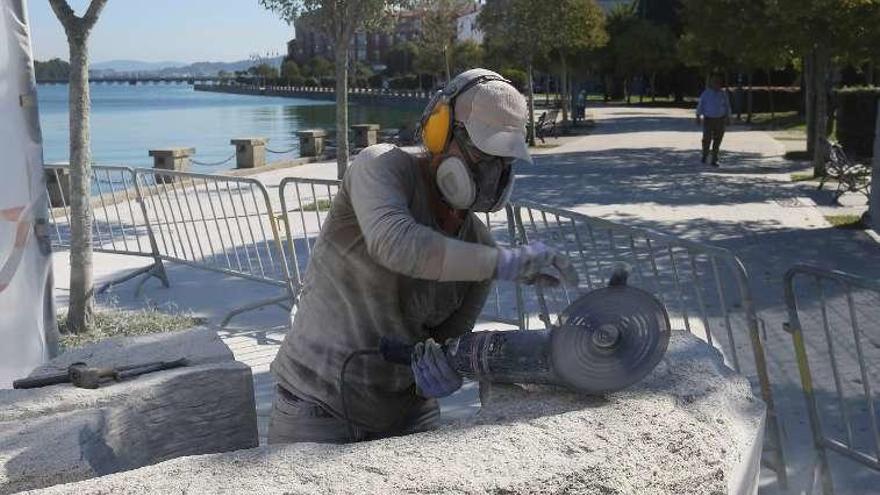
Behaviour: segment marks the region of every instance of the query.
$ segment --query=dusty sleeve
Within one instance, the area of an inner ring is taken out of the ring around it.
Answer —
[[[698,102],[698,104],[696,110],[696,116],[699,117],[703,114],[704,110],[704,106],[705,96],[706,95],[705,90],[700,96]]]
[[[452,239],[416,221],[409,209],[409,198],[414,188],[414,175],[400,164],[401,159],[406,160],[405,166],[416,166],[401,155],[402,151],[391,146],[362,152],[352,165],[346,177],[346,185],[350,191],[352,205],[365,240],[368,254],[379,264],[393,271],[415,278],[442,281],[478,281],[492,278],[497,260],[497,248]]]

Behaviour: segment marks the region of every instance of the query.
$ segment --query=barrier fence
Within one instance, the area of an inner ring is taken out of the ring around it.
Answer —
[[[673,327],[694,333],[719,349],[729,365],[749,378],[768,406],[764,464],[776,472],[782,486],[786,486],[785,464],[778,423],[748,278],[740,261],[726,250],[522,200],[497,213],[479,215],[499,245],[511,247],[538,240],[570,256],[581,277],[580,289],[539,290],[510,283],[496,283],[482,317],[521,328],[546,327],[558,321],[559,313],[580,292],[604,286],[616,264],[628,264],[631,284],[656,294],[667,307]],[[152,257],[159,268],[165,260],[270,284],[283,290],[278,296],[231,310],[220,325],[225,325],[238,314],[271,304],[293,307],[297,301],[311,254],[341,183],[337,180],[286,178],[279,185],[280,212],[276,212],[266,186],[252,178],[147,169],[94,166],[93,181],[103,186],[95,189],[95,250]],[[66,246],[64,233],[70,213],[64,200],[52,217],[57,246]],[[63,190],[63,180],[57,177],[53,187],[51,175],[60,176],[65,166],[48,167],[50,197],[54,186]],[[153,266],[127,277],[146,272],[155,275]]]
[[[874,470],[880,470],[880,434],[873,385],[880,373],[876,365],[880,359],[880,283],[850,274],[822,269],[807,265],[797,265],[785,274],[785,296],[788,313],[787,329],[792,336],[816,454],[811,492],[820,486],[825,495],[833,494],[833,482],[829,459],[829,452]]]
[[[579,290],[523,287],[522,319],[527,327],[538,326],[548,327],[559,322],[559,314],[576,297],[586,291],[605,286],[616,266],[624,264],[630,273],[628,284],[649,291],[658,297],[666,306],[673,328],[693,333],[721,351],[727,364],[748,378],[767,406],[767,420],[764,465],[776,473],[781,485],[787,485],[782,439],[748,277],[740,260],[727,250],[649,230],[630,226],[521,200],[513,208],[521,243],[539,241],[566,254],[577,270],[581,280]]]
[[[92,240],[93,251],[149,257],[153,259],[152,265],[127,274],[104,285],[97,291],[102,292],[111,286],[121,283],[143,274],[158,278],[167,288],[168,280],[162,262],[163,257],[156,244],[153,230],[146,216],[146,211],[140,197],[133,169],[126,167],[104,166],[93,166],[91,171]],[[45,165],[45,170],[50,209],[49,222],[54,248],[69,248],[71,239],[70,233],[70,171],[68,165]]]

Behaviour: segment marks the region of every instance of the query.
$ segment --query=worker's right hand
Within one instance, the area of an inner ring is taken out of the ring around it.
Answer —
[[[496,268],[496,279],[518,282],[545,287],[555,287],[563,283],[570,287],[576,287],[578,283],[578,274],[566,256],[540,242],[536,242],[517,248],[500,248]]]
[[[419,394],[428,398],[439,398],[449,396],[460,388],[463,382],[462,378],[452,367],[443,349],[432,338],[426,341],[417,343],[412,353],[411,366]]]

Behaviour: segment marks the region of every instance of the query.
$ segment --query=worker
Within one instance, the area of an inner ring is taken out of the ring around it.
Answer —
[[[271,368],[278,382],[268,430],[269,443],[315,442],[336,443],[367,440],[430,429],[439,417],[438,398],[450,395],[461,387],[462,379],[451,366],[439,344],[472,330],[487,298],[493,279],[550,286],[577,283],[577,274],[566,257],[539,242],[515,248],[496,247],[491,234],[474,213],[502,210],[508,199],[514,182],[513,161],[531,162],[525,142],[526,104],[522,95],[502,76],[484,69],[472,69],[457,76],[431,100],[422,117],[420,131],[424,149],[415,153],[386,143],[361,150],[348,169],[314,247],[292,323]],[[389,363],[377,356],[356,356],[356,350],[376,348],[383,336],[416,345],[411,367]],[[345,380],[340,380],[340,371],[346,366]]]

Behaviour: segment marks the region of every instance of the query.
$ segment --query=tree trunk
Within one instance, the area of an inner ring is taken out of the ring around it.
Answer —
[[[528,142],[530,146],[536,146],[535,137],[534,103],[533,65],[530,60],[527,65],[528,89],[527,87],[529,123],[527,131],[528,131]]]
[[[347,168],[349,157],[348,126],[348,91],[347,71],[349,52],[348,48],[349,42],[349,36],[341,29],[336,41],[335,67],[336,77],[336,127],[337,177],[342,180]]]
[[[772,69],[767,70],[767,84],[769,89],[768,92],[768,97],[771,117],[770,119],[771,125],[771,129],[775,127],[775,111],[774,90],[772,82]]]
[[[86,331],[91,323],[94,307],[94,294],[92,268],[92,217],[91,202],[90,101],[88,78],[88,51],[87,44],[88,32],[68,33],[70,58],[69,100],[70,104],[69,121],[70,143],[69,153],[70,159],[70,206],[71,210],[70,289],[67,331],[78,333]]]
[[[828,136],[827,130],[828,98],[827,84],[830,65],[830,55],[826,47],[821,44],[817,47],[814,63],[814,89],[815,95],[814,130],[815,134],[813,160],[813,170],[816,177],[825,175],[825,141]]]
[[[560,55],[561,67],[561,99],[562,121],[563,125],[567,124],[569,115],[568,110],[568,73],[566,59],[564,55]]]
[[[753,71],[749,70],[747,77],[748,90],[747,97],[747,116],[746,120],[749,124],[752,122],[753,112],[753,98],[754,94],[753,89]]]
[[[656,86],[656,72],[652,72],[650,78],[651,92],[652,102],[656,102],[657,97]]]
[[[869,216],[871,227],[875,232],[880,232],[880,101],[878,101],[878,107],[873,148],[873,153],[871,187],[871,191],[869,201]]]
[[[816,133],[815,122],[816,91],[815,84],[815,51],[810,51],[804,58],[804,70],[803,77],[805,104],[804,111],[807,130],[806,151],[812,161],[815,152]]]

